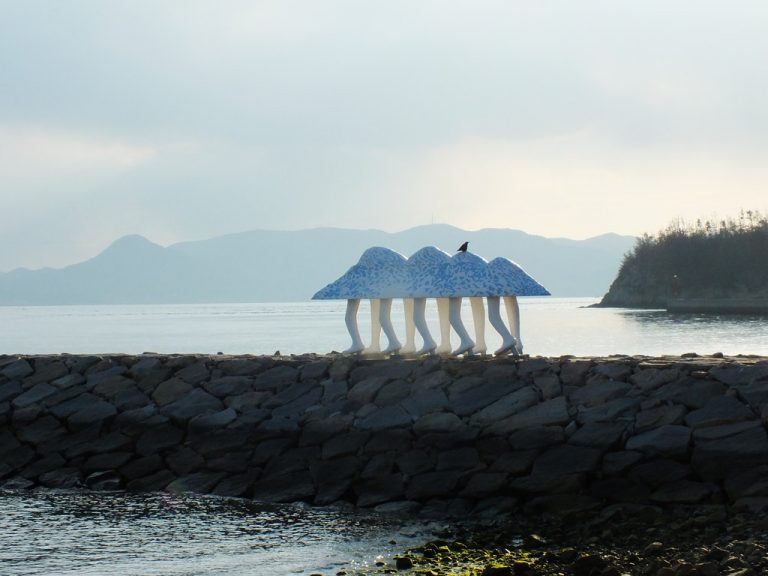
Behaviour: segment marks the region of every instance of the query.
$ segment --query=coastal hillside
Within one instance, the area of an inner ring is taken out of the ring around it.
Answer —
[[[0,274],[0,305],[127,304],[264,302],[307,301],[318,290],[337,278],[356,262],[364,250],[372,246],[385,246],[408,256],[425,245],[434,245],[451,252],[468,240],[470,251],[490,259],[501,255],[516,261],[556,296],[597,296],[605,292],[624,254],[635,241],[634,237],[608,234],[585,240],[546,238],[511,229],[488,229],[469,231],[445,225],[429,225],[394,233],[375,230],[351,230],[327,228],[293,231],[252,231],[162,247],[140,236],[127,236],[119,239],[94,258],[62,269],[18,270]]]
[[[625,256],[617,276],[599,305],[609,307],[664,308],[670,299],[768,298],[768,218],[755,211],[742,211],[738,217],[713,222],[697,220],[693,225],[678,220],[654,236],[646,235],[638,239],[632,251]]]

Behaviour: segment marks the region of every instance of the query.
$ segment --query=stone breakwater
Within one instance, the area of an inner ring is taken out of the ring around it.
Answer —
[[[730,503],[749,510],[768,510],[768,359],[741,357],[478,358],[370,359],[337,355],[283,357],[172,355],[0,356],[0,485],[19,488],[38,486],[72,488],[189,491],[280,502],[305,501],[320,505],[344,502],[387,510],[427,510],[448,515],[510,510],[545,511],[581,509],[612,502],[671,504]]]

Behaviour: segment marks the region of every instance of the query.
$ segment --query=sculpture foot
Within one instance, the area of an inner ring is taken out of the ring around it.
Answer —
[[[485,355],[487,351],[487,347],[477,347],[477,346],[472,349],[472,353],[475,354],[481,355]]]
[[[402,347],[400,350],[400,354],[412,354],[416,353],[416,349],[415,345],[409,345]]]
[[[343,351],[344,354],[358,354],[364,351],[365,349],[364,345],[354,345],[349,348]]]
[[[435,342],[425,342],[423,346],[416,354],[419,355],[427,355],[427,354],[431,355],[436,353],[437,346]]]
[[[471,354],[471,352],[474,346],[474,342],[470,340],[462,343],[457,349],[452,352],[452,355],[457,356],[467,353]]]
[[[380,347],[366,347],[362,352],[362,354],[368,355],[372,355],[381,354],[381,350]]]
[[[514,347],[516,355],[521,356],[523,355],[523,347],[522,342],[518,340]]]
[[[504,342],[500,348],[494,352],[494,355],[499,356],[505,355],[511,353],[517,355],[517,351],[515,349],[517,342],[513,339],[510,341]]]
[[[441,355],[450,354],[451,350],[450,346],[438,346],[435,351],[436,353]]]
[[[401,344],[398,342],[389,346],[384,350],[381,352],[384,354],[397,354],[401,349]]]

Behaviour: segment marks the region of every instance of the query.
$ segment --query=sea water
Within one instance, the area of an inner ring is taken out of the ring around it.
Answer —
[[[85,353],[179,353],[280,354],[324,353],[343,350],[351,344],[344,321],[345,301],[235,304],[59,306],[18,307],[0,307],[0,354]],[[619,354],[640,355],[662,355],[695,352],[703,355],[712,353],[768,355],[768,316],[669,314],[663,310],[641,310],[589,308],[598,298],[520,298],[521,331],[525,354],[548,356],[574,355],[583,356]],[[361,335],[366,343],[370,342],[370,309],[367,301],[362,301],[358,315]],[[394,300],[391,319],[402,342],[405,336],[402,301]],[[435,301],[427,302],[427,320],[434,338],[440,334]],[[500,337],[486,321],[486,337],[489,352],[500,346]],[[469,302],[465,298],[462,316],[470,335],[474,332]],[[453,346],[458,344],[458,338],[453,334]]]
[[[229,576],[280,576],[317,573],[334,574],[341,570],[370,567],[378,561],[391,562],[394,555],[434,537],[435,531],[444,528],[438,524],[387,516],[297,505],[272,505],[245,500],[200,495],[159,493],[145,494],[39,490],[35,491],[0,491],[0,574],[18,576],[204,576],[225,574]]]

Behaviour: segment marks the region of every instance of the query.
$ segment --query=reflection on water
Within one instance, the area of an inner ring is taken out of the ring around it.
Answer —
[[[418,525],[404,526],[394,519],[371,514],[357,514],[292,505],[271,505],[242,500],[193,495],[104,493],[36,491],[23,493],[0,492],[0,573],[19,575],[121,575],[190,576],[216,574],[273,576],[318,571],[334,573],[348,562],[360,566],[373,564],[377,555],[384,555],[388,561],[396,551],[415,545],[428,537]]]
[[[0,307],[0,353],[140,353],[146,351],[165,353],[186,353],[271,354],[278,350],[283,354],[322,353],[345,349],[350,343],[344,322],[345,302],[321,301],[316,302],[240,304],[24,307]],[[534,355],[558,356],[569,354],[584,356],[619,354],[662,355],[688,352],[768,355],[768,317],[743,316],[671,315],[663,311],[588,308],[597,298],[530,298],[520,298],[522,329],[525,352]],[[370,309],[367,301],[362,301],[358,315],[361,334],[367,343],[370,339]],[[404,341],[404,325],[402,301],[393,302],[392,318],[395,329]],[[434,336],[440,334],[435,300],[427,302],[427,321]],[[486,322],[487,345],[491,351],[500,346],[500,338]],[[469,302],[465,298],[462,317],[471,335],[473,327]],[[454,333],[453,345],[459,344]]]

